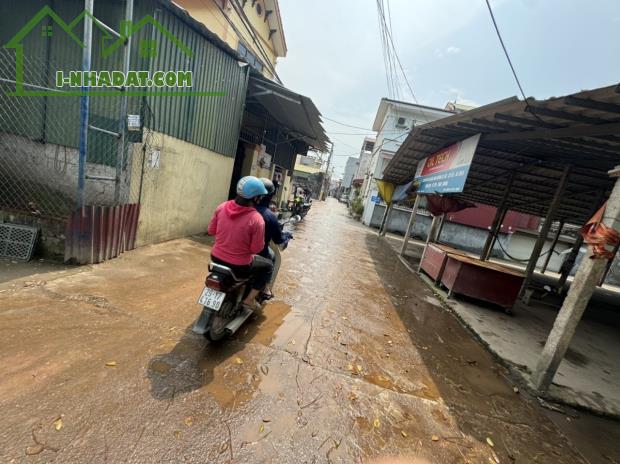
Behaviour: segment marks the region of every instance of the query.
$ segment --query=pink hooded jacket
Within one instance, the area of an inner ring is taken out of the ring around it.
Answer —
[[[253,207],[240,206],[232,199],[218,206],[210,222],[208,229],[209,235],[215,236],[215,244],[212,250],[212,255],[225,262],[235,265],[249,265],[252,261],[254,255],[258,253],[264,248],[265,224],[261,214]]]

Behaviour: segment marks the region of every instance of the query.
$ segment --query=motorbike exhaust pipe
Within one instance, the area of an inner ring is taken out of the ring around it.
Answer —
[[[239,328],[254,312],[250,309],[244,307],[239,315],[231,321],[225,326],[225,329],[230,332],[231,335],[235,333]]]

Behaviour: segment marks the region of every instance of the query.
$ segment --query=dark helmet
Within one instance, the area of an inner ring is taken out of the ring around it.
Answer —
[[[275,192],[275,186],[273,182],[267,178],[262,177],[264,178],[260,178],[260,179],[263,183],[264,186],[267,191],[267,195],[273,195]]]

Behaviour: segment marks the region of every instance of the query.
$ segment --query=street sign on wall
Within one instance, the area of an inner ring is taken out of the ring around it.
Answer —
[[[469,170],[480,137],[480,133],[471,137],[447,147],[435,153],[420,161],[418,164],[415,176],[415,180],[419,182],[420,186],[417,192],[429,194],[436,193],[457,193],[462,192],[466,181]]]

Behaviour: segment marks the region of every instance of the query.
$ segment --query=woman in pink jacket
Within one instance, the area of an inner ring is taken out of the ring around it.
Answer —
[[[268,193],[262,181],[253,176],[245,176],[237,183],[237,195],[235,199],[224,202],[218,206],[208,227],[208,233],[216,238],[211,253],[211,261],[229,267],[237,277],[245,278],[250,277],[252,289],[243,302],[245,306],[253,307],[255,303],[255,298],[270,280],[273,269],[273,261],[257,255],[264,248],[265,224],[262,216],[255,208],[262,196]]]

